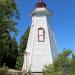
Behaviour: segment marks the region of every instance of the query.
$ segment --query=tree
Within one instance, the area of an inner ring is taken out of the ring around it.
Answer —
[[[16,65],[16,69],[21,70],[22,68],[23,62],[24,52],[26,49],[28,38],[30,30],[30,27],[28,27],[26,31],[22,36],[20,40],[20,45],[19,54],[17,58]]]
[[[7,59],[9,60],[6,60],[6,65],[11,68],[15,68],[17,58],[18,54],[18,43],[16,42],[16,38],[14,36],[11,40],[11,44],[10,42],[9,47],[10,48],[7,54]]]
[[[17,31],[16,28],[16,24],[17,24],[15,20],[15,18],[19,19],[19,16],[17,6],[15,2],[13,1],[15,0],[0,0],[0,29],[5,28],[6,30],[16,32]]]
[[[19,52],[23,54],[26,48],[28,39],[29,34],[30,30],[30,27],[28,27],[26,31],[22,36],[20,39],[20,48]]]
[[[70,58],[70,54],[72,54],[72,51],[70,50],[65,50],[63,53],[59,54],[57,58],[54,60],[53,64],[46,65],[43,70],[44,74],[45,75],[74,75],[75,73],[74,69],[75,71],[75,55],[72,55],[72,58]]]
[[[11,46],[9,45],[13,46],[11,45],[12,43],[11,39],[12,41],[12,39],[10,35],[10,32],[14,32],[17,33],[17,29],[16,24],[17,26],[16,19],[19,19],[19,16],[17,6],[14,0],[0,0],[0,64],[2,67],[3,64],[7,64],[5,65],[9,66],[7,61],[10,54],[10,52],[13,52],[11,51],[13,47],[9,47]]]

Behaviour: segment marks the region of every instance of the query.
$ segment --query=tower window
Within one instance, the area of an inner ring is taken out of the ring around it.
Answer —
[[[44,42],[45,38],[45,33],[43,28],[39,28],[38,31],[38,42]]]

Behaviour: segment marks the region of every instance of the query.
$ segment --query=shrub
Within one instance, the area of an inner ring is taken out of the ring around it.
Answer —
[[[0,67],[0,75],[7,75],[7,71],[8,71],[6,67],[2,67],[1,69]]]

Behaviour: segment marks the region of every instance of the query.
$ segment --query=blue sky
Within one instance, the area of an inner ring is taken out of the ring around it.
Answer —
[[[53,16],[51,18],[51,25],[55,34],[56,39],[57,43],[57,45],[60,53],[64,48],[68,48],[73,50],[74,53],[75,51],[74,52],[75,48],[75,0],[45,0],[43,1],[47,4],[47,8],[51,10],[53,12]],[[17,41],[19,42],[20,41],[20,37],[23,35],[27,28],[27,27],[31,25],[31,16],[30,16],[32,12],[35,8],[35,4],[39,1],[37,0],[17,0],[18,7],[21,19],[20,17],[20,20],[18,22],[18,27],[17,25],[19,32],[19,33],[17,37]]]

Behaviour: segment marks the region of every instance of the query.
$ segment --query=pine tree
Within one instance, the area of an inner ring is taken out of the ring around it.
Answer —
[[[4,64],[10,67],[9,64],[10,66],[9,61],[11,58],[9,60],[9,57],[12,57],[10,56],[13,49],[15,53],[15,49],[12,48],[14,48],[12,44],[13,44],[12,40],[13,41],[10,35],[10,31],[11,32],[17,33],[17,29],[16,24],[17,26],[16,19],[19,19],[19,15],[18,11],[17,6],[14,0],[0,0],[0,65],[3,66],[3,64]],[[15,55],[12,54],[13,57]],[[14,44],[16,44],[15,42]]]
[[[9,49],[10,47],[7,58],[9,60],[6,60],[7,65],[6,63],[6,65],[11,68],[15,68],[17,58],[18,54],[18,43],[16,42],[16,38],[14,36],[11,40],[10,44],[9,45]]]
[[[28,39],[29,34],[30,30],[30,27],[28,27],[26,31],[22,36],[20,40],[20,48],[19,53],[16,64],[16,68],[19,70],[23,69],[22,68],[23,62],[24,52],[26,48]]]
[[[22,36],[20,39],[20,51],[18,52],[23,53],[24,53],[25,50],[27,45],[28,38],[30,30],[30,27],[28,27],[26,31]]]

